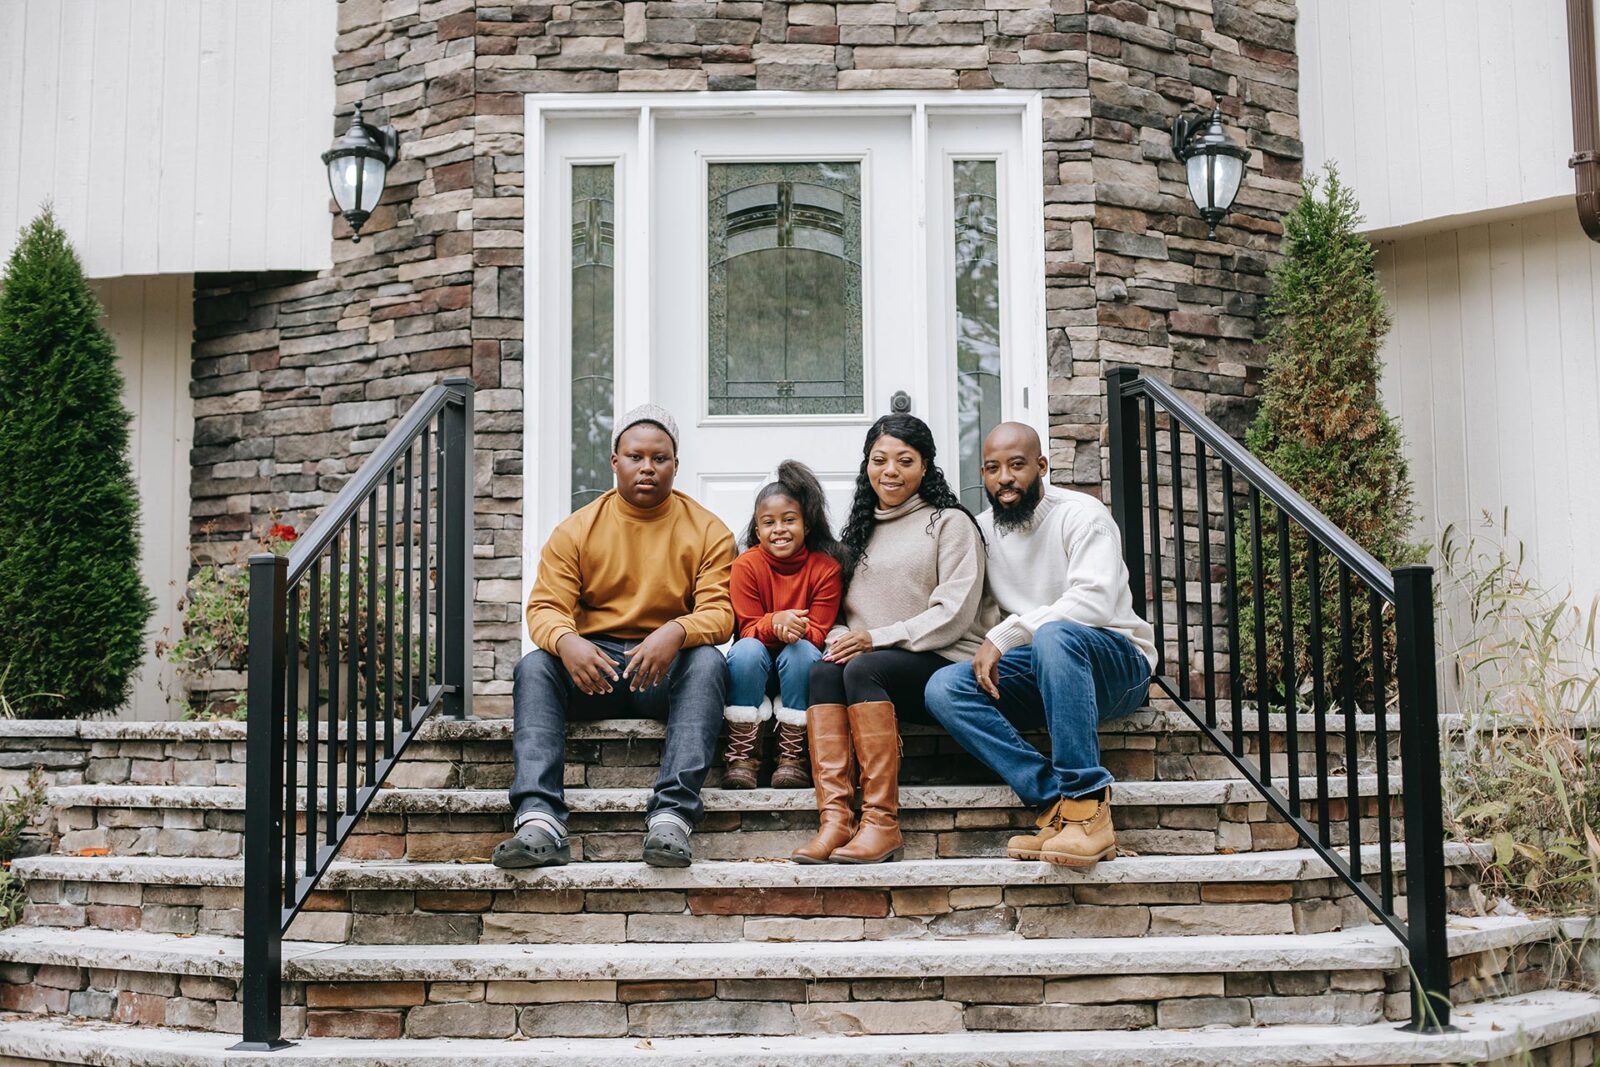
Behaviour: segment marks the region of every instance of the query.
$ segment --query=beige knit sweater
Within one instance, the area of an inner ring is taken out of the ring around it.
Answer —
[[[930,525],[930,506],[918,495],[894,508],[876,510],[877,523],[869,540],[864,558],[856,569],[846,593],[841,621],[830,633],[830,640],[846,630],[867,630],[876,649],[898,648],[910,651],[932,651],[951,661],[971,660],[983,635],[971,632],[981,606],[985,569],[984,548],[972,520],[958,509],[944,509]]]

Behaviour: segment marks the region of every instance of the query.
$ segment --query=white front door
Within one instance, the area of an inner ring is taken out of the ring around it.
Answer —
[[[977,446],[983,432],[1002,418],[1024,421],[1047,433],[1040,115],[1037,94],[998,91],[949,93],[564,94],[529,98],[527,135],[524,589],[533,580],[539,547],[559,519],[608,488],[610,432],[617,414],[649,400],[672,410],[682,430],[679,488],[705,503],[738,532],[748,520],[754,493],[785,457],[806,461],[824,481],[836,525],[843,523],[867,427],[900,399],[932,427],[946,474],[978,506]]]
[[[916,222],[907,192],[912,180],[911,125],[899,117],[869,117],[850,122],[803,116],[712,118],[688,116],[658,122],[652,212],[658,222],[652,244],[655,321],[651,344],[657,397],[686,428],[678,485],[741,530],[756,491],[786,457],[811,465],[827,491],[836,522],[846,515],[866,430],[898,391],[927,403],[928,366],[910,342],[917,319],[913,274]]]

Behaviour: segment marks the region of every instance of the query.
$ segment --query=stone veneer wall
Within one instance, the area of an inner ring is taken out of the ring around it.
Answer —
[[[1293,5],[1279,0],[911,0],[823,3],[582,1],[569,4],[496,4],[477,0],[341,0],[333,65],[341,114],[355,100],[402,131],[402,158],[360,244],[334,219],[334,268],[313,276],[231,275],[196,278],[194,536],[202,554],[219,555],[277,514],[284,522],[307,523],[424,387],[447,373],[469,371],[477,385],[477,712],[506,715],[520,632],[523,183],[523,93],[561,91],[599,92],[884,89],[1036,89],[1044,92],[1044,187],[1052,461],[1057,481],[1098,491],[1102,479],[1102,371],[1129,362],[1170,377],[1234,432],[1242,432],[1259,360],[1252,347],[1267,268],[1300,177]],[[1209,241],[1171,154],[1167,124],[1179,108],[1217,102],[1256,151],[1234,213]]]

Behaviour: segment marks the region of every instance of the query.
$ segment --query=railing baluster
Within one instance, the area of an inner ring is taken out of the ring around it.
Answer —
[[[403,490],[404,530],[403,553],[403,567],[405,590],[402,607],[403,619],[403,646],[402,653],[403,705],[407,731],[412,728],[412,716],[415,705],[413,697],[412,628],[412,610],[415,594],[413,567],[413,468],[411,447],[407,446],[404,459]]]
[[[439,417],[439,427],[434,439],[436,451],[436,486],[434,512],[435,557],[436,563],[433,570],[434,592],[434,643],[432,664],[435,684],[442,685],[446,682],[444,668],[445,612],[453,591],[444,561],[454,541],[447,526],[446,508],[451,490],[450,484],[451,474],[445,461],[445,416],[442,410]]]
[[[285,777],[282,832],[284,837],[282,903],[286,906],[291,902],[295,883],[295,846],[298,835],[296,824],[299,810],[298,789],[298,762],[299,754],[298,733],[299,715],[298,642],[300,611],[300,590],[298,586],[287,591],[288,621],[286,631],[285,661],[286,689],[284,779]]]
[[[1345,718],[1347,813],[1347,845],[1349,849],[1348,865],[1353,879],[1359,881],[1362,877],[1360,762],[1358,719],[1354,690],[1356,669],[1353,650],[1354,628],[1351,588],[1352,575],[1342,562],[1338,571],[1340,602],[1340,700]]]
[[[1308,537],[1307,579],[1309,587],[1309,652],[1311,664],[1317,789],[1317,820],[1319,841],[1325,848],[1331,844],[1330,830],[1329,765],[1324,647],[1320,552],[1319,542],[1313,537]]]
[[[1164,674],[1168,665],[1166,653],[1163,578],[1161,551],[1161,525],[1159,519],[1157,420],[1153,399],[1146,395],[1144,402],[1145,453],[1147,465],[1148,520],[1150,549],[1151,601],[1154,634],[1158,655],[1157,674]]]
[[[1394,909],[1389,770],[1386,705],[1387,681],[1382,613],[1383,599],[1376,591],[1369,591],[1368,615],[1372,656],[1373,712],[1375,720],[1375,758],[1377,782],[1377,819],[1379,839],[1380,887],[1384,910],[1392,913]]]
[[[318,789],[320,714],[322,701],[321,692],[321,645],[322,635],[321,590],[322,561],[320,556],[312,561],[309,580],[308,673],[306,814],[304,831],[305,875],[309,879],[315,872],[317,817],[319,798]]]
[[[1226,543],[1226,616],[1229,656],[1229,694],[1232,724],[1231,741],[1234,753],[1242,757],[1244,749],[1242,656],[1240,646],[1239,619],[1240,606],[1238,577],[1236,499],[1233,468],[1226,462],[1221,462],[1224,509],[1224,535]]]
[[[1298,742],[1296,662],[1289,517],[1278,509],[1276,516],[1279,564],[1280,596],[1280,626],[1282,638],[1282,682],[1284,691],[1285,743],[1287,766],[1286,780],[1290,809],[1300,816],[1300,771],[1298,757]]]
[[[1184,533],[1184,499],[1182,487],[1181,436],[1177,419],[1169,419],[1170,461],[1172,492],[1172,512],[1175,552],[1174,578],[1177,622],[1178,661],[1177,676],[1180,696],[1187,701],[1191,696],[1189,646],[1189,623],[1187,599],[1187,574],[1186,539]]]
[[[347,696],[345,728],[345,816],[355,812],[358,780],[359,727],[358,722],[358,683],[360,667],[359,642],[360,545],[358,512],[349,520],[349,586],[348,593],[346,675]]]
[[[430,687],[430,588],[429,525],[431,516],[430,501],[430,476],[432,460],[432,420],[422,430],[419,454],[421,465],[418,521],[420,538],[419,549],[419,600],[418,619],[420,644],[418,666],[421,700],[429,701]]]
[[[1252,602],[1254,621],[1254,646],[1255,660],[1258,761],[1263,783],[1270,786],[1272,781],[1270,731],[1270,719],[1267,700],[1268,675],[1266,645],[1265,594],[1263,578],[1263,537],[1261,499],[1259,490],[1251,484],[1248,496],[1251,531]]]
[[[1217,726],[1214,647],[1214,630],[1210,544],[1209,481],[1205,446],[1197,436],[1194,441],[1198,500],[1200,590],[1201,594],[1203,677],[1206,720],[1208,726]]]
[[[328,635],[328,708],[327,731],[328,760],[325,805],[325,845],[331,849],[337,840],[337,792],[340,762],[339,752],[340,692],[341,688],[339,643],[342,564],[342,532],[332,539],[328,577],[330,611]]]
[[[473,610],[473,425],[473,393],[469,378],[446,379],[445,385],[459,387],[455,397],[441,410],[443,458],[441,472],[449,471],[448,492],[441,492],[440,513],[444,531],[440,545],[450,546],[441,559],[440,573],[445,593],[441,599],[441,624],[444,637],[440,661],[441,681],[447,686],[443,713],[459,720],[470,717],[472,706],[472,653],[470,635]]]
[[[385,616],[383,651],[384,675],[384,759],[391,759],[394,755],[395,676],[394,672],[395,564],[395,468],[391,465],[386,476],[385,529]]]
[[[376,775],[377,717],[378,700],[377,679],[378,553],[377,537],[378,521],[378,494],[374,492],[368,497],[367,518],[367,617],[365,657],[366,669],[366,699],[365,782],[370,784]]]

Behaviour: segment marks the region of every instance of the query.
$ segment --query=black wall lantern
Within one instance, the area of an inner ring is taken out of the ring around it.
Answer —
[[[1209,116],[1181,114],[1174,119],[1172,128],[1173,148],[1176,158],[1186,165],[1188,191],[1208,227],[1208,237],[1214,237],[1216,227],[1228,212],[1242,183],[1248,150],[1234,143],[1223,125],[1219,106]]]
[[[327,168],[331,192],[338,207],[354,233],[354,242],[360,242],[360,230],[381,198],[388,170],[398,159],[399,137],[392,124],[376,127],[363,122],[359,103],[357,104],[348,128],[321,157]]]

